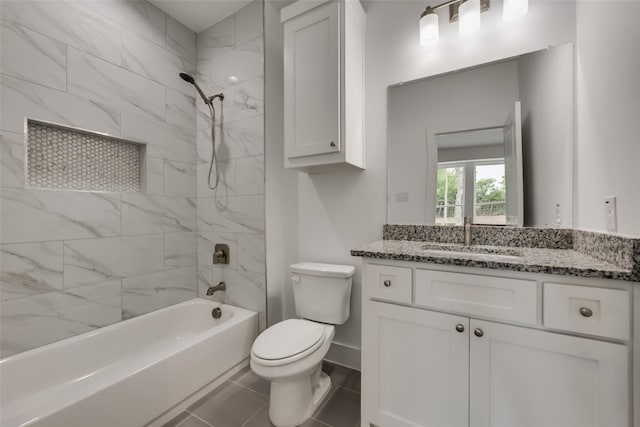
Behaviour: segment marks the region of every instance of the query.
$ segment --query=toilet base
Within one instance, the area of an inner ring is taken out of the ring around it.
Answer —
[[[309,419],[320,404],[327,395],[331,387],[331,378],[319,368],[312,375],[289,381],[271,381],[271,388],[269,410],[269,416],[272,423],[278,427],[294,427],[300,425]]]

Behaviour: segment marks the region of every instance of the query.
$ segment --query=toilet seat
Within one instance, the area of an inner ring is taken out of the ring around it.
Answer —
[[[276,366],[288,364],[304,358],[315,351],[323,344],[325,332],[324,328],[319,324],[307,320],[297,319],[290,319],[278,323],[270,327],[261,333],[256,339],[252,347],[252,357],[254,361],[264,366]]]

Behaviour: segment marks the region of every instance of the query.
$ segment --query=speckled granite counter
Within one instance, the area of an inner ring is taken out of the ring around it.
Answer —
[[[498,244],[504,247],[517,248],[519,256],[496,256],[477,253],[449,253],[424,249],[425,244],[429,241],[460,243],[455,228],[448,227],[447,233],[456,238],[444,238],[431,235],[434,226],[408,226],[421,228],[417,234],[408,233],[402,234],[399,240],[388,239],[397,235],[391,227],[408,227],[386,225],[383,233],[386,239],[351,250],[351,255],[373,258],[481,268],[611,279],[640,282],[640,239],[628,239],[569,229],[566,233],[560,233],[561,239],[557,239],[558,231],[551,232],[557,238],[545,246],[544,240],[521,246],[500,240]],[[548,236],[549,232],[543,229],[537,230],[544,230],[539,234]],[[521,229],[525,233],[532,233],[531,229]],[[495,229],[499,235],[506,229]],[[486,241],[478,242],[484,245],[494,242]],[[513,229],[509,229],[507,234],[514,234]]]

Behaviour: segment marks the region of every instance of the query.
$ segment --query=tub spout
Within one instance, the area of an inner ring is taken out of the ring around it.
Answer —
[[[217,291],[226,291],[226,286],[225,282],[219,282],[219,284],[215,286],[209,286],[209,287],[206,292],[207,297],[208,296],[212,296]]]

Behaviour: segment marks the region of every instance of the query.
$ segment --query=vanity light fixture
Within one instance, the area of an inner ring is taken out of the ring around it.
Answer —
[[[480,13],[490,9],[490,0],[450,0],[435,6],[427,6],[421,15],[419,20],[420,42],[421,46],[428,46],[436,43],[439,39],[439,21],[437,10],[449,6],[449,22],[459,21],[459,33],[463,35],[472,34],[480,28]],[[511,21],[517,19],[525,15],[528,11],[528,0],[504,0],[503,11],[503,21]]]
[[[528,0],[504,0],[503,11],[503,21],[512,21],[520,18],[527,14],[528,10]]]
[[[459,33],[462,35],[468,35],[477,31],[480,27],[480,15],[481,11],[480,4],[480,0],[463,0],[459,5],[458,11],[459,17]]]

